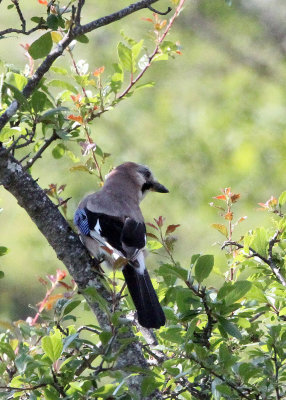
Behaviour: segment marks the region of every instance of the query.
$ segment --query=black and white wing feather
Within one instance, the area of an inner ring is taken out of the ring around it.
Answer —
[[[114,260],[120,256],[127,258],[129,262],[122,270],[125,280],[138,314],[138,320],[141,325],[147,328],[158,328],[165,324],[165,317],[147,270],[145,264],[143,249],[146,243],[146,228],[144,222],[139,222],[129,217],[122,218],[111,216],[101,213],[92,212],[86,208],[78,208],[75,214],[74,221],[82,235],[92,238],[99,244],[98,248],[109,247],[113,252]]]

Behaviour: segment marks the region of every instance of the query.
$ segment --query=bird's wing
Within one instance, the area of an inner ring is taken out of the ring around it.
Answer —
[[[138,222],[128,217],[123,218],[107,215],[103,213],[98,213],[90,211],[87,207],[83,208],[79,208],[75,214],[74,221],[82,235],[89,236],[97,241],[101,245],[114,250],[115,254],[125,257],[131,260],[135,260],[140,251],[145,247],[146,241],[146,230],[144,222]]]

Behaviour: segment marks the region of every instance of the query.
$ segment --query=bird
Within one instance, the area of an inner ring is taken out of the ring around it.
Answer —
[[[74,215],[74,222],[83,243],[92,255],[98,260],[104,260],[111,268],[120,257],[126,260],[122,270],[123,276],[137,312],[138,323],[148,329],[153,328],[157,329],[164,325],[166,321],[165,316],[145,265],[146,227],[140,207],[140,203],[148,192],[168,193],[170,191],[155,179],[151,171],[147,166],[131,162],[125,162],[112,170],[106,177],[104,184],[100,190],[84,197],[80,203]]]

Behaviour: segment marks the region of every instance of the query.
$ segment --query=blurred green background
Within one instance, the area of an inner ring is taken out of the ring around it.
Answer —
[[[182,45],[182,54],[168,61],[153,63],[142,82],[155,80],[155,88],[141,90],[93,123],[93,140],[106,152],[111,153],[106,168],[129,160],[149,165],[156,176],[170,191],[169,195],[150,194],[141,205],[147,222],[162,214],[170,224],[182,224],[176,233],[178,239],[175,256],[186,268],[193,254],[199,252],[216,254],[216,265],[223,270],[227,264],[217,242],[223,240],[223,236],[209,226],[213,223],[223,223],[217,212],[207,204],[225,187],[231,187],[234,192],[241,194],[241,199],[235,207],[236,217],[248,215],[235,234],[235,238],[267,221],[267,215],[257,211],[257,202],[264,202],[272,195],[278,196],[285,188],[284,178],[286,149],[285,135],[286,131],[286,66],[285,62],[286,44],[286,29],[285,25],[286,3],[282,0],[271,1],[271,5],[265,0],[236,0],[230,5],[222,0],[187,1],[184,10],[172,29],[169,39]],[[5,273],[5,279],[0,280],[1,320],[25,318],[35,313],[27,307],[41,300],[45,291],[37,279],[62,267],[44,238],[9,193],[0,188],[0,205],[4,210],[0,216],[0,245],[10,248],[9,253],[0,259],[0,267]],[[120,30],[137,40],[144,38],[148,47],[152,48],[149,31],[153,26],[141,18],[153,16],[149,10],[143,10],[89,35],[89,45],[77,44],[74,54],[76,60],[85,59],[93,70],[104,64],[106,77],[112,73],[112,63],[117,61],[117,44],[121,39]],[[33,169],[33,176],[44,189],[51,183],[66,184],[65,197],[72,197],[68,204],[68,215],[71,219],[80,198],[86,193],[97,189],[97,183],[92,175],[80,172],[69,172],[73,164],[68,158],[56,160],[51,156],[51,147]],[[21,44],[31,43],[40,33],[27,37],[10,34],[0,42],[1,60],[23,70],[26,61]],[[122,0],[115,2],[86,0],[83,22],[87,22],[128,5],[127,1]],[[21,26],[14,9],[8,10],[5,1],[1,6],[1,28]],[[45,7],[34,0],[20,2],[27,20],[36,15],[45,14]],[[154,269],[163,258],[151,255],[148,264]],[[68,55],[64,55],[56,64],[69,68],[70,62]],[[162,0],[155,5],[160,10],[165,10],[170,2]],[[77,155],[81,157],[80,148],[75,148]]]

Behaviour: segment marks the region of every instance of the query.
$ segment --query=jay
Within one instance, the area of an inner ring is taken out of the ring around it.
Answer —
[[[167,189],[154,178],[152,173],[148,167],[131,162],[126,162],[113,169],[107,176],[103,187],[95,193],[86,196],[80,203],[74,217],[74,222],[78,229],[82,241],[92,255],[98,260],[104,260],[109,266],[113,266],[117,258],[123,257],[127,260],[122,271],[129,291],[136,309],[139,323],[145,328],[158,328],[165,324],[165,317],[147,270],[145,266],[144,249],[146,242],[146,229],[143,216],[139,205],[144,196],[150,191],[162,193],[168,193]]]

